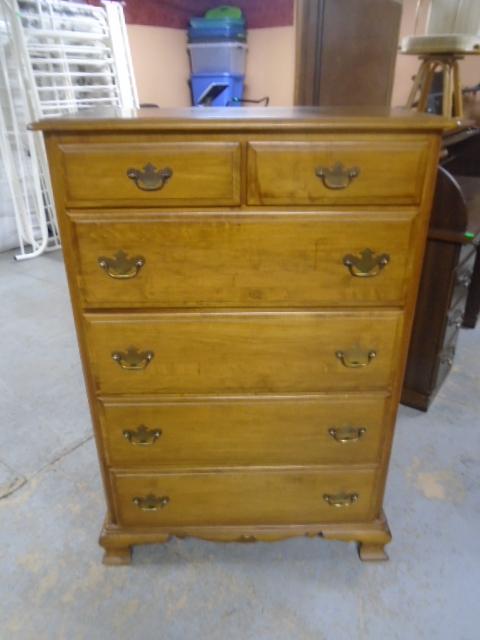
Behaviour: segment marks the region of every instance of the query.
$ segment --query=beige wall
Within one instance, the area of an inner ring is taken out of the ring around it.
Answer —
[[[247,57],[245,98],[257,99],[266,95],[270,96],[270,106],[289,106],[293,105],[294,89],[295,55],[295,26],[258,29],[250,30],[248,36],[248,45],[249,49]]]
[[[188,85],[189,63],[186,47],[186,34],[183,30],[155,27],[131,25],[128,32],[140,102],[155,103],[163,107],[178,107],[190,105],[190,94]],[[255,99],[270,95],[270,105],[293,105],[294,76],[295,32],[293,26],[250,30],[248,34],[248,44],[245,97]]]
[[[134,70],[140,102],[155,103],[162,107],[171,107],[188,106],[190,102],[190,94],[188,85],[189,67],[186,46],[186,33],[181,30],[159,27],[129,25],[128,34],[132,55]]]
[[[416,72],[419,66],[419,62],[416,56],[398,54],[397,60],[392,99],[392,105],[397,106],[405,104],[411,87],[412,77]],[[465,60],[461,61],[461,76],[463,86],[470,86],[480,82],[480,56],[467,56]],[[405,36],[414,34],[415,30],[415,9],[417,0],[403,0],[403,11],[400,32],[400,38]]]

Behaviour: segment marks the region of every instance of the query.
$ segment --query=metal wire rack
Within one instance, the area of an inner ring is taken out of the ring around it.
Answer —
[[[0,0],[0,156],[4,164],[14,211],[20,248],[17,259],[31,258],[46,251],[59,248],[60,244],[46,156],[41,135],[27,130],[28,123],[41,117],[55,116],[97,106],[138,107],[138,101],[122,6],[115,2],[104,2],[100,7],[62,0]]]

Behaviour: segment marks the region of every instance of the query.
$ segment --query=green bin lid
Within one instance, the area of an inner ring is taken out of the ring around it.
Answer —
[[[223,19],[242,19],[242,11],[239,7],[224,5],[209,10],[205,13],[204,18],[214,20]]]

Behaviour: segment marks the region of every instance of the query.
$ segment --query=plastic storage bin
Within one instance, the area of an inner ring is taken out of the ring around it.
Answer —
[[[238,101],[243,99],[244,87],[244,76],[225,73],[221,74],[193,74],[190,80],[191,86],[193,105],[216,106],[233,106],[238,105]]]
[[[206,42],[225,41],[227,40],[244,42],[246,39],[246,25],[244,20],[227,19],[217,20],[210,20],[203,18],[191,18],[188,33],[189,42]]]
[[[189,23],[191,28],[200,31],[208,31],[212,29],[219,28],[246,29],[246,23],[244,19],[234,19],[230,18],[214,19],[210,19],[201,17],[199,18],[195,17],[190,19]]]
[[[246,31],[237,32],[233,32],[229,30],[217,30],[210,32],[207,36],[203,33],[199,34],[189,30],[188,35],[188,42],[191,43],[218,42],[232,41],[233,42],[246,42]]]
[[[243,75],[245,72],[245,62],[247,45],[239,42],[206,42],[202,43],[190,44],[187,46],[190,56],[192,74],[218,73],[227,72],[234,75]]]
[[[203,29],[201,32],[189,29],[188,34],[188,42],[192,43],[201,42],[220,42],[225,41],[246,42],[246,32],[244,29],[236,30],[238,29],[225,28],[213,29],[208,31]]]

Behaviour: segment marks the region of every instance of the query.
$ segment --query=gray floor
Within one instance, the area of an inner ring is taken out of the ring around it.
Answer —
[[[385,505],[394,536],[388,564],[360,564],[353,545],[300,538],[277,544],[219,545],[192,540],[136,549],[131,567],[107,568],[101,565],[101,552],[96,543],[104,507],[61,259],[57,252],[31,262],[13,263],[11,254],[0,255],[1,336],[0,399],[1,406],[0,455],[0,640],[106,639],[217,640],[295,640],[418,639],[479,640],[478,612],[480,587],[480,331],[462,330],[456,366],[428,415],[401,408]]]

